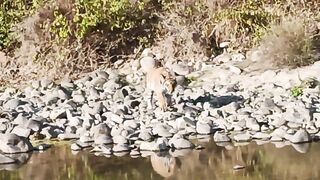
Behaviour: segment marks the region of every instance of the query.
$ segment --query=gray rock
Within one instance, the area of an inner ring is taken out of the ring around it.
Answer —
[[[244,133],[238,134],[234,136],[234,140],[238,142],[247,142],[251,140],[252,138],[252,136],[247,132],[248,133]]]
[[[112,144],[113,142],[113,141],[112,137],[104,134],[100,134],[96,136],[94,140],[94,144],[100,145],[104,144],[108,145],[106,144]]]
[[[22,113],[19,113],[15,119],[13,120],[12,124],[19,125],[23,125],[27,123],[28,119],[29,118]]]
[[[270,135],[272,136],[270,137],[285,138],[287,135],[286,129],[285,131],[283,128],[277,128],[279,129],[275,129]]]
[[[239,103],[235,102],[232,102],[227,105],[223,106],[220,108],[219,109],[228,113],[232,114],[236,114],[236,112],[240,107]],[[219,104],[224,103],[226,102],[218,102]]]
[[[82,150],[82,147],[80,146],[76,143],[72,143],[71,146],[71,150],[75,151],[79,151]]]
[[[16,126],[16,128],[15,126],[11,132],[12,133],[13,133],[19,136],[27,138],[29,137],[31,133],[31,129],[26,128],[22,126]]]
[[[53,120],[64,118],[66,118],[66,110],[61,108],[57,109],[53,109],[50,114],[49,118]]]
[[[272,142],[279,142],[283,141],[283,138],[282,138],[278,136],[275,135],[271,137],[270,140]]]
[[[6,156],[2,154],[0,154],[0,165],[7,164],[12,164],[18,162],[16,160]]]
[[[184,137],[179,137],[175,136],[173,138],[169,140],[169,145],[171,148],[178,149],[187,149],[194,148],[195,146],[195,145],[186,139],[182,138]]]
[[[110,116],[110,120],[116,122],[118,124],[122,124],[124,120],[123,118],[116,114],[112,113]]]
[[[172,64],[170,67],[172,71],[179,75],[180,75],[184,76],[189,74],[189,70],[188,66],[186,66],[182,64]]]
[[[43,124],[44,123],[39,120],[30,119],[30,120],[26,122],[25,127],[34,131],[35,132],[40,132],[42,128]]]
[[[9,100],[3,104],[3,108],[7,110],[11,110],[15,109],[19,106],[23,104],[24,104],[21,100],[17,99],[11,99]]]
[[[152,139],[152,135],[150,131],[146,130],[141,130],[138,136],[138,138],[144,141],[151,141]]]
[[[253,131],[260,131],[260,126],[257,121],[253,118],[248,118],[246,121],[246,127]]]
[[[83,104],[86,100],[87,99],[83,96],[85,95],[80,94],[77,94],[73,95],[73,101],[77,103]]]
[[[48,149],[53,146],[51,145],[53,144],[40,143],[42,144],[37,145],[34,149],[39,151],[43,151]]]
[[[286,120],[285,119],[280,117],[276,117],[276,118],[273,119],[275,120],[270,121],[269,124],[272,125],[277,128],[285,124],[286,122]]]
[[[214,138],[214,142],[218,143],[223,142],[230,142],[231,140],[226,133],[218,132],[216,132],[213,137]]]
[[[192,128],[196,127],[196,124],[193,119],[183,116],[185,117],[180,117],[175,120],[175,126],[178,130],[187,128],[188,127],[194,127]]]
[[[81,137],[77,134],[69,133],[61,133],[63,134],[59,134],[57,137],[61,140],[67,140],[78,139]]]
[[[93,134],[93,137],[96,137],[100,135],[101,133],[101,135],[105,135],[110,136],[111,132],[111,130],[106,124],[102,123],[101,123],[97,125],[92,127],[90,130],[90,133]]]
[[[127,144],[128,142],[128,140],[124,137],[120,135],[116,135],[118,136],[115,136],[112,138],[114,143],[117,144]]]
[[[156,124],[152,130],[152,133],[155,135],[157,135],[161,137],[171,137],[174,135],[170,132],[171,128],[171,127],[167,125],[163,124],[157,124],[157,126]]]
[[[16,134],[10,133],[8,134],[4,134],[0,135],[0,151],[7,154],[22,153],[29,152],[33,150],[33,146],[32,145],[27,138],[17,136]]]
[[[289,141],[293,143],[300,143],[311,142],[312,139],[311,138],[309,134],[306,130],[302,129],[299,130],[293,135],[289,137]]]
[[[52,88],[54,84],[55,83],[51,80],[46,78],[44,78],[40,80],[40,87],[45,90],[46,89]]]
[[[139,156],[142,154],[137,150],[131,150],[130,155],[130,156],[134,157],[135,156]]]
[[[125,152],[130,151],[130,147],[126,144],[115,144],[112,150],[116,153],[117,152]]]
[[[93,138],[89,136],[85,133],[86,134],[81,134],[79,140],[81,142],[85,143],[89,143],[94,142],[94,139]]]
[[[149,142],[144,142],[146,141],[141,142],[140,146],[140,150],[143,151],[163,151],[168,150],[168,140],[165,138],[159,138],[155,141]]]
[[[265,141],[270,139],[271,137],[269,134],[261,132],[259,132],[255,133],[252,137],[253,139],[257,139]]]
[[[209,123],[204,122],[200,121],[197,121],[196,126],[196,132],[199,134],[211,134],[213,132],[211,127]]]

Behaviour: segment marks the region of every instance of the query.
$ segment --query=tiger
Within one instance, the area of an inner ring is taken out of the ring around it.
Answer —
[[[150,90],[151,91],[150,102],[152,110],[153,108],[153,99],[154,93],[155,93],[158,99],[160,109],[165,112],[168,108],[168,98],[165,96],[173,93],[177,85],[177,83],[175,77],[172,73],[169,72],[169,70],[163,67],[156,67],[151,69],[146,72],[146,89]]]

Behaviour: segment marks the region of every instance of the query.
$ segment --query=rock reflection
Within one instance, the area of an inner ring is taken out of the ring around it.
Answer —
[[[6,170],[11,171],[15,170],[19,168],[23,165],[28,161],[32,154],[33,153],[19,153],[17,154],[6,154],[5,156],[10,158],[16,161],[14,162],[16,163],[5,164],[1,164],[0,166],[0,170]]]
[[[83,151],[73,156],[69,146],[54,147],[42,153],[33,153],[30,159],[30,155],[17,157],[21,163],[16,166],[6,166],[0,172],[0,179],[6,179],[11,180],[15,179],[34,180],[52,179],[57,180],[80,179],[95,180],[110,179],[114,180],[121,179],[131,179],[135,180],[148,179],[169,179],[167,180],[179,179],[183,180],[188,179],[320,179],[320,161],[317,160],[320,147],[319,143],[291,145],[287,143],[277,144],[281,148],[277,148],[275,144],[271,143],[264,144],[259,146],[255,142],[245,146],[239,143],[237,147],[233,144],[227,143],[216,145],[210,141],[209,143],[203,142],[197,142],[207,148],[200,150],[193,150],[173,151],[157,153],[151,152],[142,152],[141,156],[136,158],[131,158],[128,154],[121,157],[113,156],[109,157],[97,156],[87,151]],[[23,164],[28,159],[27,163]]]
[[[154,171],[156,172],[163,177],[167,178],[168,177],[172,176],[174,174],[174,170],[176,165],[176,161],[175,157],[171,156],[168,152],[163,152],[161,153],[153,153],[151,156],[151,163]]]

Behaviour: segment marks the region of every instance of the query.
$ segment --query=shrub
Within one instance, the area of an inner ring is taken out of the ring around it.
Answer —
[[[308,23],[305,19],[295,16],[282,18],[281,23],[271,25],[267,32],[265,36],[263,36],[259,46],[258,47],[261,53],[261,61],[266,61],[271,63],[273,67],[289,67],[293,68],[308,65],[312,63],[317,60],[316,55],[320,52],[320,48],[317,44],[319,43],[319,35],[314,34],[308,30]]]

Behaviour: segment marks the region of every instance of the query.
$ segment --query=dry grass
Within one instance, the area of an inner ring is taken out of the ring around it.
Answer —
[[[308,19],[296,16],[289,16],[282,19],[280,23],[272,25],[260,42],[260,44],[257,48],[261,53],[260,61],[267,61],[272,67],[279,68],[288,67],[292,68],[309,65],[318,60],[319,60],[320,47],[319,45],[320,41],[319,36],[319,29],[310,28],[315,24],[315,21],[311,21]]]
[[[161,54],[164,60],[173,62],[180,61],[193,64],[213,55],[218,55],[222,50],[219,46],[220,42],[231,41],[229,50],[240,51],[245,51],[262,38],[257,49],[262,51],[261,61],[271,62],[278,67],[288,66],[293,67],[307,65],[318,59],[315,58],[319,50],[319,34],[320,23],[319,8],[316,1],[305,2],[301,0],[297,2],[272,0],[246,1],[238,0],[227,1],[219,0],[188,0],[170,1],[162,1],[169,2],[167,9],[158,11],[152,13],[154,17],[143,26],[127,31],[105,31],[103,25],[92,28],[86,37],[80,42],[71,38],[65,42],[57,42],[54,36],[41,26],[44,22],[53,22],[53,9],[50,5],[40,8],[36,14],[27,18],[15,28],[18,45],[9,53],[5,59],[0,57],[0,86],[6,84],[19,84],[25,81],[45,76],[55,79],[59,79],[65,76],[76,77],[82,73],[109,66],[119,60],[134,59],[143,47],[150,47],[156,52]],[[72,1],[61,0],[55,1],[68,20],[72,19]],[[136,37],[148,38],[149,42],[142,45]],[[272,24],[266,35],[262,35],[271,22]],[[311,31],[311,25],[318,26],[315,31]],[[251,2],[261,2],[257,7]],[[274,2],[282,2],[281,6]]]

